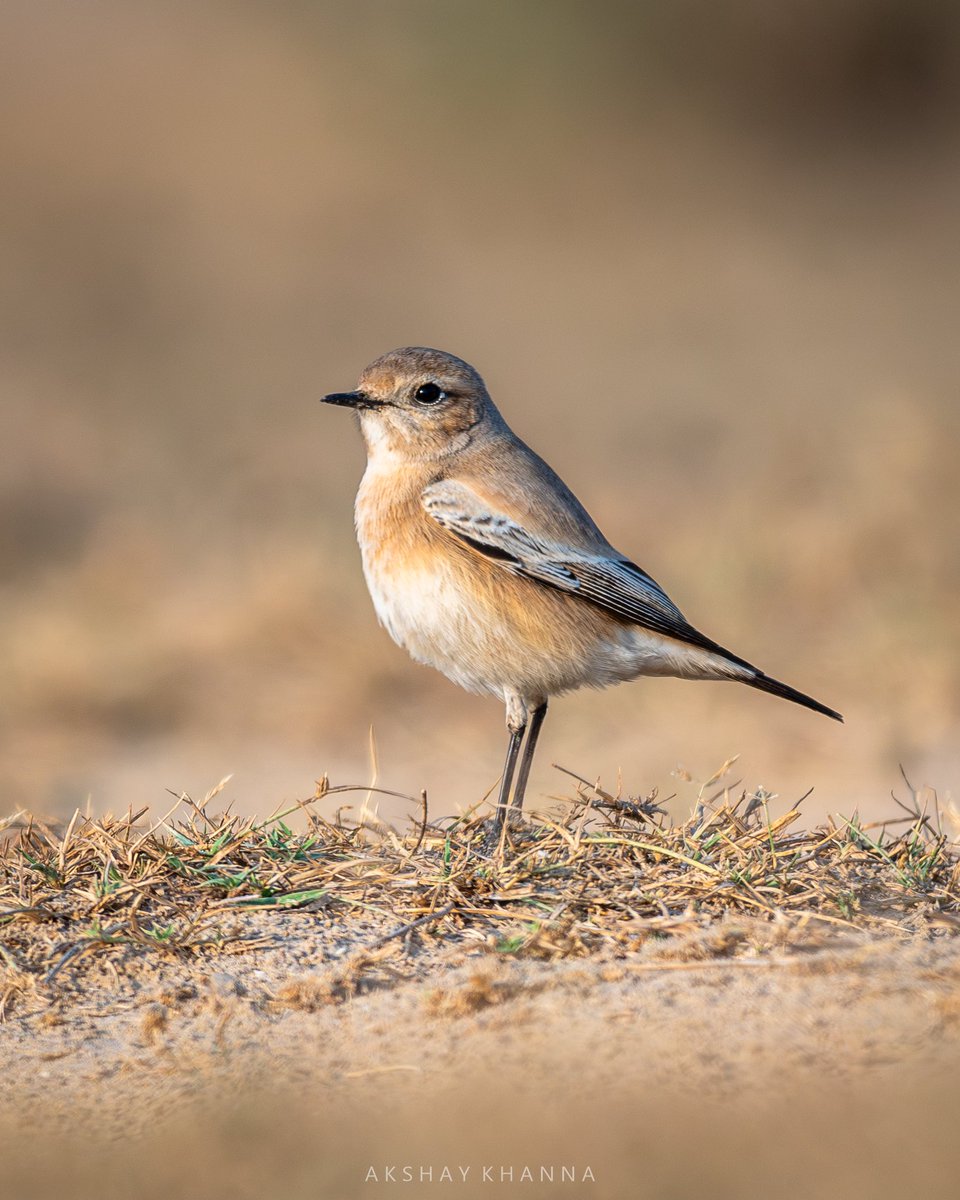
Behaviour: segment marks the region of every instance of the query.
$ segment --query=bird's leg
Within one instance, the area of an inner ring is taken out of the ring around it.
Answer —
[[[525,723],[510,728],[510,737],[503,772],[497,807],[494,819],[493,836],[498,838],[504,826],[512,782],[516,766],[517,759],[526,727]]]
[[[547,712],[547,703],[545,700],[533,710],[530,719],[526,743],[523,753],[511,806],[514,812],[520,813],[536,747],[540,731]]]

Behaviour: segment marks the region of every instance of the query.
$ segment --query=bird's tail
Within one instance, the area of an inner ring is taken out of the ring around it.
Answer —
[[[768,676],[759,670],[754,677],[740,677],[740,681],[759,690],[781,697],[820,713],[840,722],[844,720],[842,715],[809,696],[790,686]]]

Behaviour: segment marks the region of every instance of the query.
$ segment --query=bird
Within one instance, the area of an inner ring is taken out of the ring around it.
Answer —
[[[355,524],[365,578],[380,624],[417,661],[435,668],[468,691],[495,696],[504,702],[508,742],[493,825],[496,836],[520,813],[549,700],[583,686],[600,688],[642,676],[738,681],[842,722],[841,714],[732,653],[693,627],[652,576],[611,545],[562,479],[508,427],[476,369],[453,354],[425,347],[406,347],[383,354],[362,371],[355,390],[324,395],[322,402],[354,410],[366,445],[367,465],[355,500]]]

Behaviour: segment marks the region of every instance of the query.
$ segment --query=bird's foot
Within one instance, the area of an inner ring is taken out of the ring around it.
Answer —
[[[498,812],[495,816],[483,822],[481,826],[482,838],[478,848],[481,854],[492,857],[500,855],[507,849],[512,846],[522,833],[524,825],[520,812],[512,807],[502,813]]]

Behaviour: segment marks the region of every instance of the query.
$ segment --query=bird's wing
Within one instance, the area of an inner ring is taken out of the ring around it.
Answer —
[[[737,663],[743,662],[692,627],[654,579],[626,558],[563,546],[534,535],[517,520],[497,510],[470,487],[453,479],[429,485],[421,496],[427,514],[454,537],[505,570],[578,597],[622,619],[701,648],[716,652]]]

